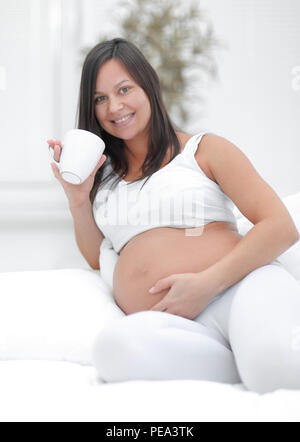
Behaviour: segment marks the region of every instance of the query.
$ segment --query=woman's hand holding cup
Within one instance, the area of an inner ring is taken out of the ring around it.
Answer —
[[[86,165],[83,164],[83,172],[79,170],[81,167],[81,162],[87,161],[86,158],[88,152],[84,149],[87,147],[81,145],[79,149],[74,148],[74,144],[71,145],[70,140],[68,145],[63,145],[60,140],[54,140],[50,139],[47,142],[50,148],[52,148],[54,153],[53,158],[55,162],[51,162],[51,167],[55,177],[59,181],[62,186],[69,201],[70,208],[79,207],[89,200],[89,195],[94,183],[95,176],[99,168],[102,166],[106,159],[106,155],[102,155],[98,161],[98,158],[101,153],[101,149],[97,151],[97,155],[94,154],[93,158],[88,158],[89,161],[88,168],[96,162],[96,166],[92,169],[90,174],[85,179],[86,171]],[[76,180],[78,175],[82,176],[78,180],[83,181],[79,184],[74,184],[63,179],[64,173],[68,181],[71,175],[71,182],[73,179],[73,170]],[[65,146],[65,161],[64,168],[62,168],[71,172],[65,172],[61,169],[62,151]],[[82,157],[78,159],[78,152],[81,152]],[[73,133],[78,130],[73,130],[71,136],[78,135]],[[105,147],[104,142],[103,145],[103,151]],[[87,131],[80,131],[81,133]]]

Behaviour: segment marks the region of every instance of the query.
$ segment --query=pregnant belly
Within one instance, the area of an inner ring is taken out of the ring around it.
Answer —
[[[127,314],[149,309],[165,296],[168,290],[164,290],[158,294],[149,294],[148,290],[160,279],[176,273],[196,273],[204,270],[215,263],[231,251],[240,240],[241,236],[234,225],[222,222],[213,222],[203,228],[188,229],[160,228],[149,230],[138,235],[128,242],[121,251],[115,269],[113,283],[115,301],[122,310]]]

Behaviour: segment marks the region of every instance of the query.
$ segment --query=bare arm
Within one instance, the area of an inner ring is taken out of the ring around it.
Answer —
[[[73,218],[75,235],[76,241],[80,251],[83,256],[91,267],[92,269],[96,270],[100,269],[99,262],[100,248],[102,241],[104,237],[102,233],[97,226],[95,222],[92,210],[92,203],[88,200],[79,207],[69,207]]]
[[[272,188],[262,179],[245,155],[235,146],[224,138],[211,135],[205,138],[203,145],[209,167],[216,181],[237,206],[242,214],[254,224],[253,228],[244,236],[230,253],[207,270],[220,282],[220,291],[229,287],[252,271],[261,266],[268,264],[299,240],[299,234],[291,217],[283,203]]]
[[[92,188],[97,170],[101,167],[106,159],[105,155],[102,156],[93,172],[82,184],[78,185],[71,184],[63,180],[55,163],[51,163],[52,169],[55,176],[62,186],[69,201],[69,207],[73,218],[76,241],[80,251],[90,266],[95,270],[99,269],[99,261],[100,247],[104,236],[97,226],[94,219],[91,201],[90,203],[89,195]],[[48,140],[48,144],[54,151],[54,160],[59,163],[62,148],[60,140]]]

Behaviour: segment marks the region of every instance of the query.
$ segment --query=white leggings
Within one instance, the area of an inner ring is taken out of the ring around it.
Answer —
[[[163,312],[145,311],[128,315],[114,321],[104,328],[95,341],[93,352],[93,359],[100,378],[107,382],[117,382],[131,380],[160,380],[183,379],[205,380],[233,384],[242,382],[247,389],[261,394],[281,388],[300,389],[300,284],[280,264],[273,262],[257,269],[213,299],[207,307],[193,320]]]

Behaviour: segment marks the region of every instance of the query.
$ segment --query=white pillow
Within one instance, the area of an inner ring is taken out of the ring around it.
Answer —
[[[110,290],[96,271],[79,269],[64,269],[62,270],[32,271],[8,273],[0,273],[0,359],[32,359],[65,361],[79,363],[86,365],[92,365],[92,359],[91,354],[94,341],[98,333],[107,322],[125,315],[114,303]]]
[[[300,240],[277,258],[277,259],[296,279],[300,281]],[[283,203],[284,203],[292,217],[297,228],[300,232],[300,191],[298,193],[282,198]],[[238,230],[243,236],[252,228],[253,224],[239,212],[236,217],[237,217]]]

